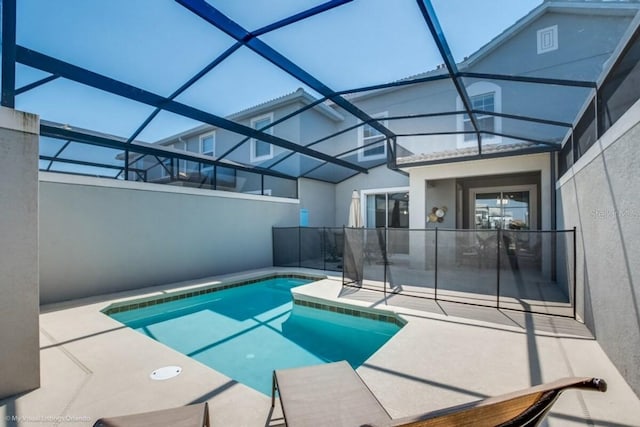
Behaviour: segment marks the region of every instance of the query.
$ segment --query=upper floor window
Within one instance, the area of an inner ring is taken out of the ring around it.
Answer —
[[[386,138],[383,134],[368,123],[358,128],[358,147],[365,147],[358,151],[358,161],[366,161],[386,158]],[[387,112],[374,115],[374,118],[380,118],[387,117]],[[379,121],[383,126],[387,126],[387,121]]]
[[[477,95],[470,98],[472,109],[485,112],[495,112],[495,93],[493,92]],[[476,116],[477,124],[482,131],[495,132],[495,118],[497,117],[491,115],[478,113]],[[464,125],[464,131],[469,132],[473,132],[474,128],[468,115],[464,115],[463,121]],[[476,137],[475,133],[464,133],[464,141],[475,141]]]
[[[206,134],[199,137],[200,152],[201,154],[213,157],[215,156],[215,131],[210,133]],[[201,170],[204,172],[208,172],[213,170],[213,165],[203,164]]]
[[[273,158],[274,152],[273,145],[267,142],[252,138],[250,146],[250,162],[257,162],[267,160]],[[273,121],[273,114],[271,113],[252,119],[251,122],[251,127],[260,130],[270,125]],[[264,133],[273,134],[273,126],[263,130]]]
[[[489,113],[500,113],[502,110],[502,91],[500,86],[490,82],[477,82],[470,85],[466,88],[471,104],[471,109],[478,112],[475,115],[476,122],[480,130],[483,143],[492,144],[501,144],[502,138],[494,133],[502,133],[502,118]],[[470,118],[467,114],[457,114],[457,131],[471,132],[458,134],[457,141],[457,148],[460,149],[477,147],[477,136],[472,122]],[[458,96],[456,102],[458,111],[464,111],[464,105]]]

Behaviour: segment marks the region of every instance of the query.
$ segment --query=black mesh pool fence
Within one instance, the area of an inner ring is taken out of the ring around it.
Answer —
[[[575,230],[534,231],[530,230],[451,230],[447,229],[335,228],[294,227],[273,229],[274,255],[274,266],[302,267],[338,271],[342,270],[344,285],[412,296],[539,313],[575,317]]]

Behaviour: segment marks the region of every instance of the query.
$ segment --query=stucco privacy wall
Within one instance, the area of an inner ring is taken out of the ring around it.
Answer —
[[[39,122],[37,115],[20,112],[0,106],[0,169],[4,177],[0,182],[0,388],[0,398],[12,395],[36,388],[40,385],[38,278],[38,144]]]
[[[299,188],[300,208],[308,210],[308,226],[313,227],[330,227],[334,225],[335,211],[335,185],[315,180],[301,178],[298,180]]]
[[[578,310],[602,347],[636,393],[640,395],[640,271],[640,205],[638,197],[640,185],[640,102],[637,102],[600,140],[595,143],[557,183],[558,217],[558,226],[564,228],[577,227],[577,281],[579,288],[584,288],[584,301],[578,300]]]
[[[297,225],[299,200],[204,190],[56,174],[40,173],[40,301],[46,303],[250,269],[272,266],[272,227]]]

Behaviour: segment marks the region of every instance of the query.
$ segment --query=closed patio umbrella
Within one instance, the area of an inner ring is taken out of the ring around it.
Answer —
[[[362,227],[362,222],[359,191],[355,190],[352,193],[352,197],[349,212],[348,227]]]
[[[395,199],[397,200],[394,200],[394,204],[391,215],[391,220],[390,227],[393,228],[399,228],[400,226],[400,213],[399,200]]]

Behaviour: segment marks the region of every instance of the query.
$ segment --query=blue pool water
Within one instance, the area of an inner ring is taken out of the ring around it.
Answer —
[[[274,278],[251,284],[147,307],[111,314],[118,321],[232,378],[265,394],[270,394],[272,370],[311,365],[333,361],[346,360],[356,369],[400,329],[395,324],[321,310],[292,304],[290,289],[310,282],[299,278]]]

